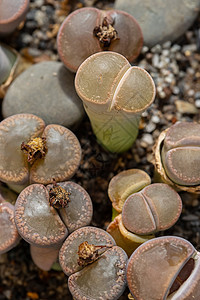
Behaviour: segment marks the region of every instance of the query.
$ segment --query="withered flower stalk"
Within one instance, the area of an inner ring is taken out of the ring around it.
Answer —
[[[97,260],[101,254],[109,248],[112,246],[100,245],[101,246],[96,246],[92,244],[90,244],[86,241],[79,245],[78,252],[77,252],[79,257],[78,260],[78,265],[81,266],[85,266]]]
[[[21,146],[21,150],[27,155],[27,159],[29,163],[33,163],[35,160],[40,159],[45,157],[47,151],[46,142],[46,138],[42,137],[37,137],[28,141],[27,143],[23,142],[22,142]]]
[[[114,20],[109,21],[107,17],[104,17],[103,22],[102,20],[102,25],[96,26],[93,31],[94,36],[98,38],[99,41],[101,46],[104,50],[110,46],[111,42],[115,40],[119,40],[118,34],[116,30],[113,26],[114,22]]]
[[[70,201],[69,195],[71,194],[71,193],[67,191],[59,185],[56,182],[54,178],[53,180],[53,187],[50,189],[49,194],[49,198],[50,206],[52,206],[57,209],[64,208],[67,206]]]

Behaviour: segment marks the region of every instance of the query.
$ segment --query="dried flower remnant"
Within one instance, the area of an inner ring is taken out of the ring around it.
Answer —
[[[46,138],[42,137],[37,137],[28,141],[26,145],[25,142],[22,142],[21,146],[21,150],[26,154],[27,154],[27,159],[29,163],[33,163],[35,160],[39,159],[44,158],[47,151],[46,142]]]
[[[70,201],[69,195],[71,194],[71,193],[67,191],[62,187],[56,183],[55,179],[53,179],[53,186],[49,191],[49,198],[50,206],[54,206],[52,207],[59,209],[67,207],[67,206]]]
[[[96,246],[92,244],[90,244],[86,241],[79,245],[78,252],[78,265],[83,267],[97,260],[101,254],[109,248],[111,247],[103,245],[101,246]]]
[[[114,22],[114,20],[111,21],[110,22],[106,16],[103,20],[102,25],[96,26],[93,31],[94,36],[98,38],[102,48],[105,50],[109,47],[112,41],[117,40],[119,39],[118,34],[116,30],[113,26]]]

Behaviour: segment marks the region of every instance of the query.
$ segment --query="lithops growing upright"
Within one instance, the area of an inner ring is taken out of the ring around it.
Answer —
[[[74,300],[99,300],[103,299],[112,300],[117,300],[121,296],[125,289],[126,285],[126,279],[125,274],[127,259],[126,253],[120,248],[116,246],[112,237],[105,231],[101,229],[92,227],[83,227],[73,232],[65,241],[60,250],[59,258],[60,264],[65,274],[69,276],[68,281],[68,286],[72,295]]]
[[[87,192],[79,185],[71,181],[56,183],[54,180],[54,183],[46,186],[39,184],[34,184],[29,186],[22,191],[18,197],[15,206],[15,221],[18,231],[22,238],[30,244],[32,258],[35,264],[40,268],[44,270],[49,270],[54,262],[57,260],[58,253],[63,241],[69,233],[83,226],[89,225],[91,221],[93,211],[91,199]]]
[[[85,110],[89,117],[94,132],[98,140],[104,148],[112,152],[122,152],[127,150],[131,147],[137,136],[140,117],[142,112],[153,102],[155,95],[155,85],[150,75],[144,69],[137,67],[132,67],[125,57],[115,52],[107,51],[94,54],[85,60],[80,66],[76,74],[75,81],[75,87],[78,94],[83,101]]]
[[[159,137],[155,149],[155,169],[162,181],[167,183],[171,185],[179,190],[187,191],[193,193],[200,193],[200,124],[192,122],[177,122],[169,128],[162,132]]]
[[[186,240],[182,238],[174,236],[166,236],[153,239],[143,244],[137,248],[130,258],[127,267],[127,280],[130,291],[134,299],[141,300],[153,300],[157,299],[162,300],[183,300],[200,299],[200,253],[196,251],[192,244],[191,244]]]
[[[111,10],[105,11],[90,7],[79,9],[67,16],[60,28],[57,38],[57,42],[58,52],[61,59],[67,68],[74,72],[75,72],[84,60],[94,53],[106,50],[117,52],[125,56],[131,62],[138,56],[142,47],[143,41],[142,33],[139,25],[131,15],[122,11],[116,10]]]
[[[45,126],[43,119],[31,114],[17,114],[3,120],[0,124],[0,180],[8,184],[12,185],[13,188],[19,191],[25,186],[31,183],[38,183],[47,184],[52,183],[53,178],[57,181],[63,181],[72,177],[79,166],[81,155],[81,148],[78,140],[74,134],[68,129],[60,125],[52,124]]]

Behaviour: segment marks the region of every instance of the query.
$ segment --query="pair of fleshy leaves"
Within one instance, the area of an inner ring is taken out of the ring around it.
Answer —
[[[153,239],[139,246],[131,256],[128,262],[127,269],[127,282],[132,295],[135,299],[142,300],[146,299],[153,300],[157,299],[168,300],[184,300],[199,299],[200,295],[200,255],[188,241],[182,238],[173,236],[166,236]]]
[[[82,300],[83,298],[88,300],[97,299],[117,300],[124,291],[126,286],[126,278],[125,273],[126,269],[127,257],[126,253],[120,248],[116,246],[112,236],[102,229],[91,227],[83,227],[73,232],[66,240],[61,248],[59,256],[60,264],[65,274],[69,277],[68,282],[68,286],[75,300]],[[78,251],[79,245],[85,241],[96,246],[105,246],[105,251],[100,255],[98,259],[85,266],[80,266],[78,263]]]
[[[200,124],[192,122],[178,122],[169,128],[162,132],[159,137],[157,143],[155,150],[155,166],[156,170],[161,177],[163,181],[176,187],[180,189],[195,193],[199,193],[200,177],[200,159],[199,161],[200,153]]]
[[[182,210],[182,202],[180,196],[170,187],[166,184],[156,183],[151,185],[151,180],[147,173],[141,170],[135,169],[131,169],[122,172],[112,178],[109,184],[108,193],[114,208],[119,214],[108,226],[107,230],[116,240],[117,244],[124,248],[129,255],[142,243],[152,238],[154,233],[160,230],[165,230],[172,226],[178,219]]]
[[[74,134],[68,129],[62,126],[53,124],[45,127],[44,121],[40,118],[31,114],[18,114],[7,118],[0,123],[0,180],[10,184],[25,185],[29,183],[40,183],[47,184],[52,182],[53,178],[57,181],[63,181],[73,176],[79,165],[81,157],[81,148],[79,142]],[[30,165],[27,160],[27,157],[21,149],[21,145],[24,141],[26,143],[31,139],[36,137],[44,137],[46,140],[47,152],[44,158],[37,160]]]

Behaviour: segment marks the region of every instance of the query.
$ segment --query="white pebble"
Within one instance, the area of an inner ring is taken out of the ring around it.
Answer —
[[[151,119],[152,122],[156,124],[158,124],[160,122],[160,118],[156,115],[153,115]]]
[[[142,141],[149,145],[151,145],[155,142],[153,140],[152,135],[147,133],[148,134],[144,134],[142,138]]]
[[[198,108],[200,108],[200,99],[197,99],[195,102],[195,106]]]

